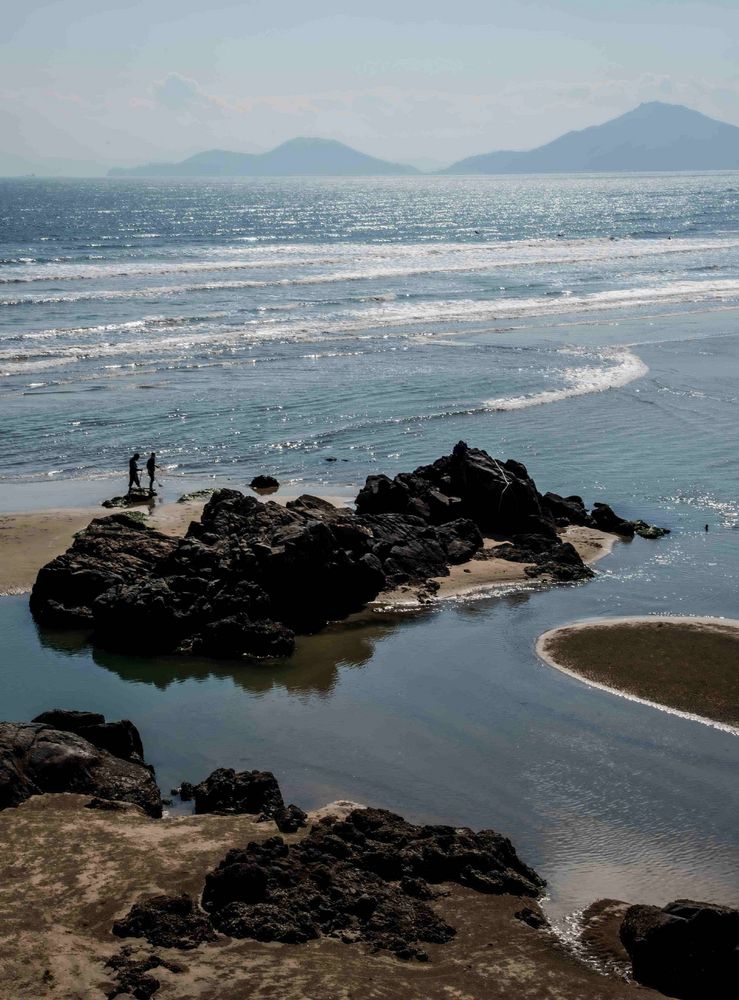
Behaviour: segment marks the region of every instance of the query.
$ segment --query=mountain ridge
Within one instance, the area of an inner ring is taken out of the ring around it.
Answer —
[[[194,155],[178,163],[147,164],[137,167],[111,169],[107,174],[111,177],[165,177],[321,176],[341,175],[350,176],[412,175],[420,173],[415,167],[370,156],[336,140],[310,137],[295,137],[264,153],[240,153],[224,150],[209,150]]]
[[[444,170],[443,174],[471,174],[650,171],[739,169],[739,127],[717,120],[684,106],[655,101],[644,103],[622,115],[601,124],[566,133],[550,142],[526,151],[503,150],[464,158]]]

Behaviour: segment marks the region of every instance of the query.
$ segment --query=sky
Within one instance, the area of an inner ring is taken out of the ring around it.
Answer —
[[[477,153],[534,147],[569,130],[598,124],[651,99],[683,104],[739,126],[739,0],[688,3],[681,0],[427,0],[211,0],[32,0],[5,2],[0,20],[0,175],[33,172],[51,174],[101,174],[111,166],[177,160],[211,147],[254,153],[299,135],[335,138],[376,156],[431,168]]]

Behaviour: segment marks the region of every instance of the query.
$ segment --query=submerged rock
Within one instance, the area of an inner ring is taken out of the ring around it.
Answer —
[[[621,940],[631,959],[634,977],[638,982],[681,1000],[700,1000],[733,996],[739,979],[739,910],[719,905],[688,900],[677,900],[661,908],[647,905],[634,905],[627,910],[620,931]]]
[[[161,797],[150,767],[142,762],[120,758],[98,747],[76,732],[66,732],[42,723],[23,723],[1,722],[0,727],[0,809],[18,805],[33,795],[51,792],[72,792],[92,795],[98,798],[132,803],[140,807],[150,816],[159,818],[162,813]]]

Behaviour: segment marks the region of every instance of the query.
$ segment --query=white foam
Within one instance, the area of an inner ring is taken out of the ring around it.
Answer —
[[[491,410],[508,411],[557,402],[569,398],[596,393],[624,386],[648,373],[648,366],[636,355],[626,348],[600,351],[602,357],[608,360],[608,364],[568,368],[558,373],[567,383],[562,388],[521,396],[503,397],[485,401],[485,406]]]

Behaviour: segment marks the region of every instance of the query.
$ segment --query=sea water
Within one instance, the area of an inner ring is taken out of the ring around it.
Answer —
[[[603,894],[665,902],[676,896],[736,898],[736,737],[589,689],[539,663],[532,648],[541,631],[570,620],[618,614],[669,613],[738,616],[739,524],[739,173],[605,176],[230,181],[0,181],[0,483],[0,506],[52,506],[62,497],[106,495],[123,485],[130,452],[158,452],[167,497],[192,480],[243,488],[255,473],[272,473],[294,490],[351,491],[370,473],[406,470],[448,451],[458,439],[525,462],[540,488],[581,495],[673,529],[666,540],[618,545],[589,584],[547,590],[532,586],[403,616],[369,615],[301,641],[293,662],[264,667],[122,657],[90,651],[81,638],[37,631],[21,598],[0,599],[4,718],[27,718],[55,704],[134,718],[163,785],[201,778],[217,765],[275,769],[289,797],[308,807],[339,797],[386,805],[414,818],[492,826],[505,832],[550,882],[552,911],[559,917]]]

